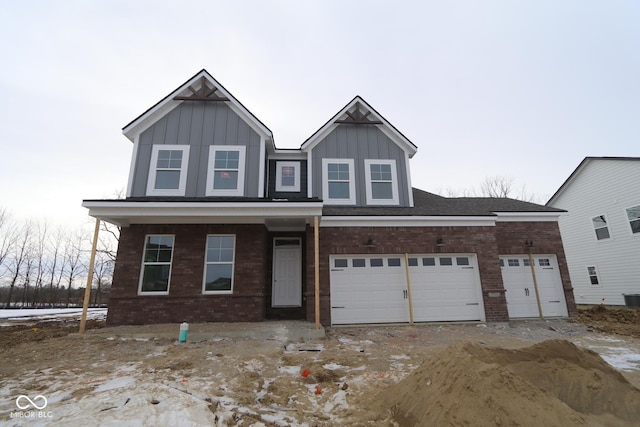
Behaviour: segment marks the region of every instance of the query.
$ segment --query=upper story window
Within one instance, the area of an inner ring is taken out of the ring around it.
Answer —
[[[354,169],[354,159],[323,159],[323,201],[327,204],[356,204]]]
[[[600,284],[598,274],[597,268],[594,266],[588,266],[587,269],[591,285],[596,286]]]
[[[181,195],[185,194],[187,171],[187,167],[189,155],[189,146],[179,145],[154,145],[152,151],[147,187],[147,195],[168,196]]]
[[[366,192],[367,204],[380,205],[395,205],[399,204],[398,191],[398,187],[395,160],[376,160],[366,159],[364,162],[365,166],[366,188]]]
[[[139,289],[139,294],[168,294],[174,243],[174,235],[148,235],[145,240],[145,244],[142,263],[142,270],[140,278]]]
[[[275,190],[278,192],[300,192],[300,162],[294,161],[276,161],[276,179]]]
[[[207,183],[206,196],[240,196],[244,195],[245,157],[246,151],[246,147],[242,146],[210,146],[207,179]]]
[[[610,235],[606,219],[604,215],[600,215],[593,218],[592,219],[593,226],[596,234],[597,240],[601,240],[610,238]]]
[[[626,209],[627,216],[629,221],[632,233],[640,233],[640,205]]]

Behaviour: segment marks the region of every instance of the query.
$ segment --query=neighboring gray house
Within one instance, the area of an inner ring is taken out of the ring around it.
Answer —
[[[557,221],[562,210],[509,199],[473,198],[445,198],[411,187],[410,161],[418,148],[358,95],[296,149],[277,149],[271,131],[204,69],[122,129],[133,146],[127,198],[120,200],[84,200],[90,215],[122,227],[110,299],[108,324],[126,324],[167,322],[256,321],[267,319],[308,319],[324,324],[373,323],[420,321],[504,321],[514,317],[567,316],[576,312]]]
[[[640,157],[586,157],[550,199],[546,206],[567,210],[568,214],[561,217],[559,222],[577,304],[594,304],[621,305],[625,303],[623,294],[640,294]]]

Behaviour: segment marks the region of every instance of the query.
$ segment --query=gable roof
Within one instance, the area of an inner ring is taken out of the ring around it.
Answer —
[[[413,187],[414,207],[372,207],[338,206],[327,205],[323,207],[323,216],[459,216],[495,216],[499,213],[555,213],[559,214],[565,212],[564,210],[508,198],[476,197],[466,197],[450,198],[441,196],[418,189]]]
[[[351,122],[366,123],[377,127],[406,152],[408,153],[410,158],[416,153],[417,147],[405,136],[372,107],[360,96],[356,96],[331,118],[319,129],[310,136],[301,146],[302,151],[310,150],[339,125],[338,124]],[[362,115],[359,113],[362,108],[367,111]]]
[[[273,137],[272,133],[266,126],[232,95],[204,69],[203,69],[128,124],[123,129],[123,134],[133,142],[137,136],[152,125],[158,120],[181,103],[185,101],[184,97],[192,95],[192,91],[191,86],[199,87],[199,81],[206,81],[221,93],[222,97],[229,99],[224,102],[250,126],[254,130],[259,134],[270,141],[270,144],[273,148]],[[183,99],[173,99],[180,96]]]
[[[571,184],[588,164],[595,161],[640,161],[640,157],[585,157],[580,163],[577,167],[552,196],[546,204],[546,206],[550,206]]]

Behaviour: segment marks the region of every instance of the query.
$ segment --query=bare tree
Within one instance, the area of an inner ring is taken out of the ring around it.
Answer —
[[[39,305],[42,301],[42,294],[44,278],[46,272],[47,256],[47,235],[48,227],[45,219],[45,221],[38,223],[38,233],[36,242],[34,244],[34,255],[36,260],[35,273],[36,273],[35,278],[31,305],[34,306]]]
[[[21,230],[10,254],[12,256],[8,266],[11,276],[8,294],[5,307],[9,308],[11,304],[14,288],[21,274],[28,257],[29,247],[31,240],[31,222],[26,222],[23,226]]]
[[[66,307],[69,307],[71,300],[72,290],[74,282],[84,270],[84,266],[82,257],[83,247],[83,238],[81,234],[69,237],[65,243],[64,254],[66,280],[67,284]]]
[[[8,212],[6,208],[2,207],[0,210],[0,284],[2,281],[3,276],[8,270],[5,263],[8,261],[8,257],[16,243],[17,235],[15,227],[12,227],[10,214]]]
[[[49,291],[48,300],[51,307],[58,302],[59,289],[60,287],[64,271],[65,260],[61,255],[64,237],[66,233],[64,229],[59,228],[54,235],[48,239],[49,253],[50,261],[48,265],[49,287]]]
[[[94,294],[94,305],[98,305],[101,303],[102,295],[104,288],[110,284],[113,273],[114,261],[107,254],[97,254],[94,266],[94,278],[96,282],[97,288]]]

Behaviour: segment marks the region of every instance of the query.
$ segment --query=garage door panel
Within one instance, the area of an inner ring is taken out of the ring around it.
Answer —
[[[560,317],[567,316],[567,309],[560,274],[555,255],[534,255],[533,259],[536,282],[535,286],[528,255],[509,255],[500,257],[503,282],[505,288],[508,308],[510,318],[539,317],[540,314],[536,297],[536,284],[543,317]]]
[[[409,322],[408,290],[404,255],[342,255],[332,257],[331,286],[332,324],[360,323]],[[480,283],[475,255],[471,254],[436,254],[416,255],[411,254],[409,260],[414,321],[423,321],[484,320],[484,311],[481,301]],[[338,265],[347,267],[334,268]]]

